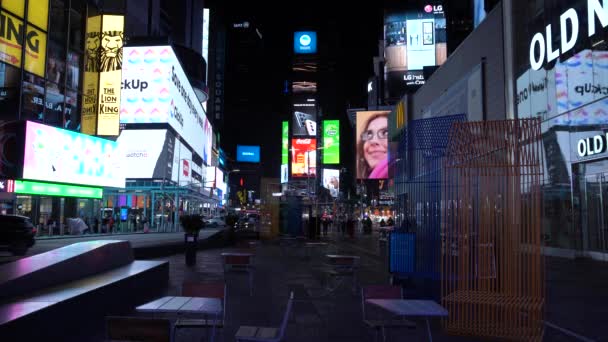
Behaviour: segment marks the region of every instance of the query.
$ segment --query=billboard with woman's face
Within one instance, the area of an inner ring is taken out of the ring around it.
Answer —
[[[356,146],[357,168],[357,179],[384,179],[388,178],[388,119],[389,111],[363,111],[357,112],[356,121]]]

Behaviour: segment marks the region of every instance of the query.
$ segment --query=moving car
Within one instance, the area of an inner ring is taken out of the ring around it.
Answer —
[[[226,226],[225,220],[219,217],[215,217],[213,218],[204,220],[205,224],[205,227],[209,227],[213,228],[218,227],[222,227]]]
[[[29,247],[33,246],[35,242],[36,229],[29,217],[17,215],[0,215],[0,249],[8,250],[15,255],[25,255]]]

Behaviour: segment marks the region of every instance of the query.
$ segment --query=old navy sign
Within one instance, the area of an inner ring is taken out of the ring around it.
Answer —
[[[579,140],[577,144],[577,152],[580,157],[587,157],[606,152],[608,145],[608,132],[601,135],[597,135]]]
[[[570,50],[575,46],[578,39],[579,31],[579,14],[574,8],[570,8],[563,12],[560,16],[559,32],[560,40],[559,46],[553,46],[553,28],[551,24],[547,25],[544,32],[538,32],[534,35],[530,44],[529,53],[529,58],[532,70],[537,70],[541,69],[544,63],[549,63]],[[608,0],[591,0],[587,0],[587,9],[588,35],[590,37],[596,33],[596,21],[596,17],[604,29],[608,24]]]

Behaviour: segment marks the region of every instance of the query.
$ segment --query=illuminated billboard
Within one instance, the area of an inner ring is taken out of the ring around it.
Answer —
[[[260,163],[260,146],[255,146],[237,145],[237,156],[236,158],[237,162],[241,162]]]
[[[436,4],[422,7],[405,9],[397,8],[386,10],[384,18],[385,68],[385,79],[389,98],[400,98],[407,90],[415,89],[425,83],[423,68],[443,64],[447,58],[446,21],[442,5]]]
[[[44,78],[46,58],[49,0],[45,0],[29,1],[27,15],[25,15],[25,0],[13,0],[11,1],[2,1],[2,10],[0,10],[0,61],[10,64],[19,68],[23,65],[25,70]],[[25,59],[23,61],[22,50],[25,44]],[[25,17],[30,24],[24,26],[24,19]],[[14,15],[8,13],[7,11],[11,11]]]
[[[281,163],[284,164],[288,164],[289,134],[289,126],[288,121],[283,121],[282,124],[282,150]]]
[[[339,120],[324,120],[323,123],[323,152],[322,150],[324,164],[340,164],[340,129]]]
[[[388,179],[388,119],[389,111],[363,111],[357,112],[356,119],[356,151],[357,179]]]
[[[322,181],[323,187],[329,190],[332,197],[338,197],[339,190],[340,176],[340,171],[336,169],[323,169],[322,173],[323,177]]]
[[[123,58],[123,41],[124,17],[120,15],[103,15],[100,36],[99,61],[99,85],[97,123],[96,134],[102,136],[118,136],[119,134],[121,95],[122,68]]]
[[[289,179],[288,168],[288,164],[283,164],[281,165],[280,174],[280,180],[281,184],[288,183]]]
[[[122,101],[120,117],[120,122],[129,126],[133,124],[168,123],[203,160],[206,165],[211,164],[212,132],[212,127],[204,112],[202,107],[180,63],[171,46],[150,46],[146,47],[124,47],[125,59],[123,63]]]
[[[173,157],[172,178],[171,176],[172,181],[176,182],[180,185],[186,185],[192,181],[192,167],[193,169],[192,153],[187,146],[177,139],[175,141]]]
[[[314,96],[294,96],[293,107],[293,130],[292,135],[297,136],[311,136],[316,137],[317,130],[316,115],[316,100]]]
[[[85,64],[83,88],[81,127],[81,133],[104,136],[119,136],[119,119],[121,104],[121,87],[123,62],[124,16],[120,15],[100,15],[87,18]]]
[[[75,132],[28,121],[26,125],[23,178],[27,179],[53,182],[114,187],[121,188],[125,187],[124,167],[116,142]]]
[[[308,138],[304,139],[292,139],[292,154],[291,173],[292,177],[303,177],[314,176],[316,173],[316,139],[312,138]]]
[[[81,124],[81,132],[85,134],[95,135],[96,131],[97,115],[98,111],[99,77],[99,52],[101,24],[101,17],[100,15],[87,18],[86,25],[86,36],[84,60],[84,70],[82,103]]]
[[[102,199],[103,188],[93,187],[86,187],[73,185],[55,184],[29,181],[17,180],[13,182],[15,186],[14,192],[18,194],[25,194],[38,195],[51,196],[70,197],[87,198]]]
[[[294,33],[294,52],[297,54],[315,54],[317,51],[317,36],[316,32],[312,31],[299,31]]]
[[[160,129],[156,130],[123,130],[117,141],[121,155],[121,161],[125,170],[125,178],[162,179],[170,179],[172,174],[173,164],[169,162],[173,159],[175,141],[175,137],[165,129]],[[143,145],[142,141],[147,141]]]

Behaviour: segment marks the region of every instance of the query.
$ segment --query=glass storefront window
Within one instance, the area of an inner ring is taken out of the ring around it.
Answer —
[[[85,6],[84,2],[80,1],[71,1],[71,6],[70,10],[69,23],[70,38],[69,47],[78,51],[83,51],[83,14],[85,10],[84,6]]]
[[[537,117],[542,120],[542,134],[544,153],[543,214],[544,238],[546,246],[587,251],[598,251],[603,242],[597,229],[592,227],[602,226],[603,208],[597,198],[603,198],[603,189],[607,184],[601,175],[608,171],[608,163],[600,162],[608,157],[608,152],[598,150],[583,154],[579,154],[580,143],[587,147],[593,136],[604,136],[608,129],[608,47],[604,41],[608,33],[596,19],[596,35],[588,36],[587,0],[562,1],[558,0],[536,0],[532,1],[512,1],[514,24],[514,50],[516,90],[516,109],[518,118]],[[561,33],[560,16],[571,7],[577,12],[579,23],[574,45],[569,51],[560,51],[562,39],[569,39],[572,31]],[[533,59],[543,60],[540,70],[534,70],[530,56],[533,37],[547,39],[547,25],[552,30],[551,41],[543,41],[543,49],[539,49],[540,43],[532,51]],[[547,62],[548,49],[556,50],[559,55],[557,59]],[[605,164],[605,170],[589,172]],[[608,139],[603,138],[603,144],[608,145]]]
[[[63,85],[64,81],[65,73],[65,48],[61,45],[53,41],[49,41],[48,48],[47,66],[46,70],[47,80],[48,80],[54,83]]]
[[[38,77],[28,73],[26,73],[25,81],[23,82],[22,95],[21,119],[26,120],[30,120],[40,122],[44,121],[44,80]]]
[[[45,114],[44,123],[56,127],[63,127],[64,100],[64,96],[63,91],[60,86],[56,84],[51,82],[47,82],[46,103],[46,107]]]
[[[72,51],[68,53],[66,78],[66,87],[70,89],[77,90],[80,82],[80,69],[81,55]]]
[[[5,121],[10,121],[18,119],[18,108],[19,101],[21,72],[19,68],[0,62],[0,106],[3,110],[0,113],[0,120]]]
[[[51,1],[50,16],[50,26],[48,31],[50,40],[60,43],[61,46],[65,46],[67,38],[66,21],[66,4],[70,1],[58,0]]]

